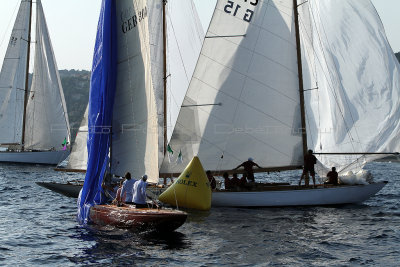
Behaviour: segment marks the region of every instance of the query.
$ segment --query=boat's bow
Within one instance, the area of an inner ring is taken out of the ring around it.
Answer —
[[[132,230],[149,231],[168,232],[176,230],[178,228],[186,221],[187,213],[178,210],[166,209],[140,208],[136,208],[132,205],[124,205],[120,207],[113,205],[96,205],[91,208],[89,217],[92,222],[98,225],[110,225],[119,228],[124,228]]]

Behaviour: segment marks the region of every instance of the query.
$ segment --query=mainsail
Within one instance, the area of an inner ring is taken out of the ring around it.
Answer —
[[[169,1],[167,5],[167,47],[163,48],[162,35],[162,9],[163,1],[128,1],[117,2],[117,13],[127,20],[121,19],[122,29],[118,34],[119,50],[119,68],[117,82],[117,92],[114,112],[113,131],[113,138],[111,154],[112,162],[112,173],[123,176],[126,171],[130,171],[134,177],[139,177],[146,173],[150,178],[152,182],[158,182],[159,159],[164,158],[164,142],[163,138],[164,128],[164,110],[163,105],[164,97],[168,96],[167,105],[167,129],[172,129],[176,119],[199,53],[203,36],[198,17],[192,1]],[[167,55],[167,77],[163,78],[163,54],[165,48]],[[129,28],[130,20],[136,16],[138,20],[136,26]],[[164,92],[164,79],[167,79],[168,88],[166,96]],[[123,29],[124,25],[129,27]],[[129,49],[124,48],[129,45]]]
[[[45,150],[49,149],[62,150],[61,142],[66,138],[68,143],[70,140],[70,131],[67,110],[59,74],[53,50],[50,39],[41,1],[40,0],[35,2],[37,7],[35,56],[32,85],[28,97],[28,102],[26,110],[25,137],[25,149]]]
[[[26,88],[25,78],[27,74],[27,59],[30,22],[31,4],[29,1],[22,1],[16,19],[6,53],[0,75],[0,144],[11,144],[16,143],[20,144],[22,141],[22,132],[24,105],[24,96]]]
[[[182,152],[183,164],[171,164],[165,157],[161,169],[161,173],[180,173],[190,160],[197,155],[206,169],[217,171],[227,169],[233,169],[249,157],[253,157],[259,165],[267,168],[282,167],[290,169],[302,165],[303,158],[302,137],[302,128],[300,114],[300,103],[293,5],[293,0],[255,1],[239,2],[222,0],[217,3],[191,83],[184,99],[170,143],[173,150]]]
[[[155,93],[153,89],[153,82],[151,68],[151,46],[149,32],[149,15],[153,13],[148,11],[147,1],[137,1],[125,0],[116,2],[116,12],[119,19],[117,23],[120,25],[117,35],[118,57],[116,93],[113,114],[112,130],[113,132],[111,152],[111,173],[122,176],[128,171],[136,178],[147,173],[150,181],[158,181],[158,135],[157,112]]]
[[[400,128],[399,120],[400,114],[400,67],[387,40],[384,28],[377,12],[370,1],[360,0],[343,0],[339,1],[327,0],[325,1],[310,1],[303,5],[302,24],[302,30],[304,53],[309,71],[309,84],[304,85],[306,89],[314,89],[305,93],[306,101],[308,143],[318,152],[331,152],[335,153],[348,152],[388,152],[399,151],[400,147],[398,140]],[[351,170],[357,171],[366,163],[377,157],[364,157],[347,155],[335,156],[330,155],[317,157],[327,167],[337,166],[338,170],[347,171]]]

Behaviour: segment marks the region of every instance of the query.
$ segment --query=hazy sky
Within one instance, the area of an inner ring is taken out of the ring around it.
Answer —
[[[101,0],[42,0],[43,5],[59,69],[91,69],[91,64]],[[378,11],[385,27],[388,38],[394,52],[400,52],[400,33],[399,35],[400,19],[398,12],[400,9],[400,0],[372,0]],[[2,64],[4,55],[19,4],[21,0],[0,0],[0,65]],[[194,0],[198,10],[203,26],[206,29],[214,8],[216,0]]]

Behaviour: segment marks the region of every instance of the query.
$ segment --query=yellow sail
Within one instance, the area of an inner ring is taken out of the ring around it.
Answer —
[[[200,161],[198,157],[195,156],[178,178],[170,187],[159,196],[159,200],[170,205],[175,206],[201,210],[209,210],[211,206],[211,191],[210,184]]]

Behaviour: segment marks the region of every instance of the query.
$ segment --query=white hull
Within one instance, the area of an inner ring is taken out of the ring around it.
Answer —
[[[0,152],[0,162],[20,163],[39,164],[57,165],[61,162],[66,159],[69,154],[69,151],[35,151],[11,152],[5,151],[7,152]]]
[[[357,203],[362,202],[373,196],[383,188],[387,182],[380,182],[366,185],[351,185],[326,188],[292,189],[276,191],[242,192],[235,192],[221,191],[213,192],[212,197],[212,206],[239,207],[269,207],[288,206],[331,205]]]

